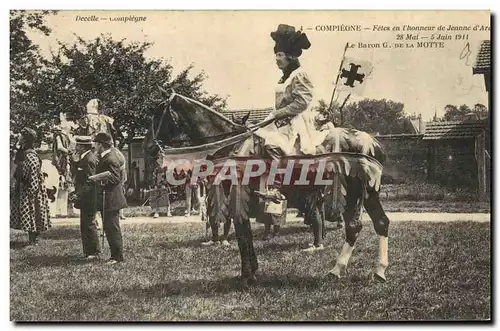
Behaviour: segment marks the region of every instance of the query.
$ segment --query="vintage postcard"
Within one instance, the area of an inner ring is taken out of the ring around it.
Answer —
[[[10,10],[10,321],[162,321],[319,321],[340,322],[373,321],[492,321],[491,235],[491,13],[487,11],[133,11]]]

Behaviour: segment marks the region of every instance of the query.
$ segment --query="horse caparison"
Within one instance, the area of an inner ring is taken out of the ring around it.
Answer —
[[[367,186],[365,177],[346,174],[335,179],[342,181],[346,191],[345,197],[340,197],[336,194],[321,194],[329,187],[304,187],[310,199],[306,206],[306,215],[329,219],[341,216],[345,224],[345,241],[334,268],[328,272],[338,278],[343,276],[362,227],[360,217],[363,205],[372,220],[376,232],[379,237],[379,258],[374,275],[376,279],[385,281],[385,271],[388,265],[388,237],[389,221],[381,205],[378,189]],[[182,136],[183,143],[178,145],[193,146],[206,137],[205,143],[209,143],[214,137],[226,134],[235,135],[249,129],[242,125],[230,120],[191,99],[174,94],[170,96],[170,103],[164,103],[155,111],[152,121],[152,126],[146,136],[144,143],[147,157],[146,161],[151,162],[160,150],[158,144],[175,146],[177,137]],[[258,267],[257,258],[253,245],[253,236],[249,218],[256,212],[250,208],[252,199],[256,199],[252,192],[257,188],[257,184],[231,186],[229,192],[220,185],[228,185],[223,182],[216,186],[213,178],[209,178],[207,212],[210,222],[216,224],[233,220],[241,258],[241,278],[248,282],[253,279]],[[382,147],[376,139],[365,132],[343,128],[332,128],[322,145],[323,152],[353,153],[368,156],[383,164],[386,157]],[[241,145],[252,146],[256,144],[243,142],[233,146],[229,146],[214,154],[212,159],[232,153],[241,152]],[[161,127],[154,127],[160,123],[160,118],[163,118]],[[339,199],[345,199],[344,204],[338,204]],[[294,201],[289,201],[289,206],[293,206]],[[156,142],[152,130],[156,131]],[[247,139],[255,139],[254,135]],[[326,203],[330,208],[324,208]]]

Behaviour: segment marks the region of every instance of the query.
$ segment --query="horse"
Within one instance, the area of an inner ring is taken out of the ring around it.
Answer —
[[[375,280],[386,281],[385,272],[388,266],[388,240],[389,220],[381,204],[379,196],[381,169],[386,157],[381,144],[368,133],[354,129],[330,127],[328,134],[320,147],[320,152],[337,153],[335,157],[342,161],[336,167],[337,173],[334,177],[334,189],[329,196],[324,196],[324,188],[312,187],[307,192],[307,206],[306,217],[311,219],[324,217],[323,208],[327,200],[331,205],[331,212],[340,213],[345,225],[345,241],[334,267],[327,273],[337,278],[343,277],[362,226],[360,219],[361,210],[363,206],[371,219],[376,233],[379,237],[379,259],[374,274]],[[230,154],[234,156],[260,153],[258,140],[252,130],[227,118],[199,102],[172,92],[167,100],[159,104],[152,117],[151,125],[145,137],[144,144],[147,162],[156,161],[159,152],[163,151],[161,144],[177,149],[178,153],[187,150],[209,155],[209,159],[216,160]],[[254,282],[258,264],[253,245],[253,238],[249,220],[255,210],[250,207],[252,194],[257,188],[251,185],[232,185],[217,184],[212,178],[208,185],[208,216],[216,222],[225,222],[230,216],[233,220],[241,258],[241,279],[246,285]],[[371,168],[375,174],[380,168],[380,176],[371,176]],[[203,148],[189,148],[197,145],[204,145]],[[328,154],[321,154],[317,157],[322,157]],[[262,126],[271,122],[259,124]]]

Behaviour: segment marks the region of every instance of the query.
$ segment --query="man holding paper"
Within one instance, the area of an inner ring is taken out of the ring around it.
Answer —
[[[120,209],[126,208],[127,204],[122,184],[120,161],[116,151],[112,149],[113,143],[112,137],[107,133],[100,132],[94,137],[95,146],[99,161],[96,168],[96,175],[89,178],[98,183],[97,196],[97,208],[103,216],[103,228],[107,238],[111,253],[111,257],[107,264],[115,264],[123,261],[123,248],[122,235],[119,220],[119,213]]]

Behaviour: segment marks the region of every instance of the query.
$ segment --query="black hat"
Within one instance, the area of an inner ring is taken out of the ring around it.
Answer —
[[[79,136],[75,138],[77,144],[87,145],[91,145],[92,143],[92,137],[88,136]]]
[[[284,24],[280,24],[276,31],[270,33],[272,38],[275,42],[274,53],[282,52],[297,57],[301,55],[303,49],[308,49],[311,45],[306,35],[300,31],[296,31],[295,27]]]
[[[111,136],[107,133],[101,132],[97,134],[94,139],[94,142],[101,143],[105,143],[111,145],[113,145],[113,141]]]

